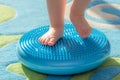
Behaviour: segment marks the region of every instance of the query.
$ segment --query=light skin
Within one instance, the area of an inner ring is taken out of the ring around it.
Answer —
[[[66,0],[45,0],[47,1],[48,13],[49,13],[50,25],[48,32],[45,33],[39,40],[42,44],[51,46],[55,45],[56,42],[63,36],[64,24],[64,17],[66,2]],[[86,8],[90,2],[90,0],[73,0],[73,1],[70,12],[70,19],[72,23],[73,23],[75,27],[77,32],[79,33],[80,37],[85,38],[89,35],[92,29],[89,25],[84,16],[84,12]]]

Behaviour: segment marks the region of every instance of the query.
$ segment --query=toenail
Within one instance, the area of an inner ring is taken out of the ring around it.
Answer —
[[[53,46],[55,44],[51,42],[47,44],[50,46]]]

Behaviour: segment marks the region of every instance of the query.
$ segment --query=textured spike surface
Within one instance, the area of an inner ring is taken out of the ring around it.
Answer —
[[[50,74],[61,75],[65,75],[79,73],[87,71],[95,68],[100,65],[109,57],[110,49],[110,45],[108,40],[104,34],[98,30],[93,28],[91,34],[86,38],[82,39],[78,34],[74,28],[75,27],[71,24],[66,24],[64,27],[64,34],[62,38],[58,40],[58,42],[53,46],[42,45],[38,40],[42,35],[48,31],[49,27],[50,26],[43,26],[32,30],[28,32],[23,35],[19,42],[18,49],[18,57],[22,62],[23,64],[29,68],[38,72],[40,72]]]

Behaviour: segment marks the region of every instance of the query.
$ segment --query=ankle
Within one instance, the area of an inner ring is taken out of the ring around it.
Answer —
[[[84,16],[85,15],[81,13],[77,14],[79,13],[72,13],[70,14],[70,18],[71,22],[75,25],[75,27],[83,28],[81,27],[90,27],[87,21]]]
[[[54,33],[63,33],[63,29],[64,31],[63,27],[51,27],[48,29]]]
[[[84,25],[82,25],[84,20],[84,16],[83,16],[76,14],[70,14],[70,19],[72,23],[73,23],[75,27],[82,27]]]
[[[76,13],[72,13],[74,12],[70,13],[70,19],[73,24],[79,21],[80,24],[83,20],[85,20],[84,15],[85,14],[79,13],[81,14]]]

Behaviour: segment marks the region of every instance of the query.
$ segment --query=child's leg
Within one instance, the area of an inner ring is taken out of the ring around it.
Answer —
[[[62,37],[63,33],[64,20],[64,16],[65,8],[66,0],[47,0],[48,14],[49,12],[50,24],[51,24],[48,32],[42,36],[39,40],[41,43],[46,45],[53,46],[60,37]]]
[[[82,38],[83,38],[87,37],[90,33],[91,32],[91,28],[85,19],[84,14],[84,12],[86,8],[90,2],[90,0],[73,0],[73,3],[71,7],[70,18],[72,22],[76,28],[77,31]]]

